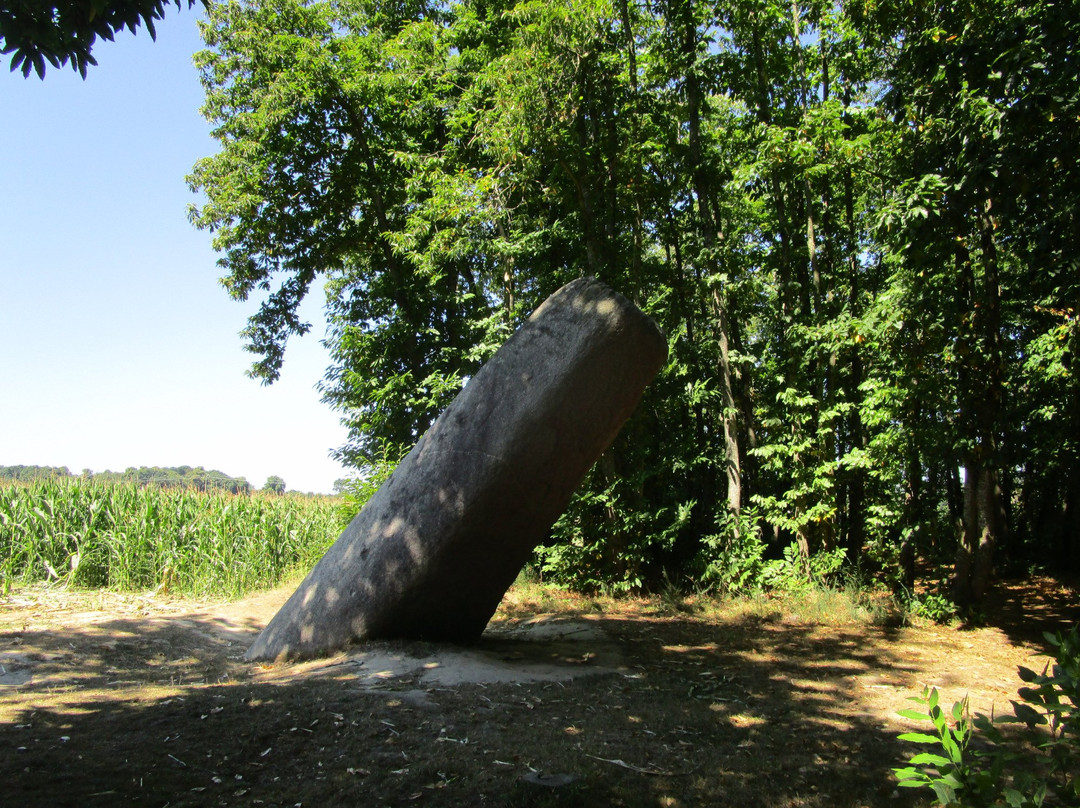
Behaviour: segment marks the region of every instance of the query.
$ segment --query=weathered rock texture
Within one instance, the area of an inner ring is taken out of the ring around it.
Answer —
[[[479,638],[502,597],[537,544],[545,538],[589,468],[614,439],[666,357],[666,341],[657,326],[633,304],[595,279],[580,279],[554,293],[469,382],[336,541],[249,649],[247,659],[303,658],[334,651],[354,639],[395,637],[466,642]]]

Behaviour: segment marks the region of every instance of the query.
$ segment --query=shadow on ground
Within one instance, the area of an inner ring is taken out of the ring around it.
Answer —
[[[904,728],[894,715],[924,685],[938,686],[946,703],[970,694],[974,709],[987,710],[1016,694],[1016,663],[1037,667],[1042,631],[1065,627],[1078,616],[1075,590],[1054,580],[1000,584],[984,628],[963,630],[933,625],[892,630],[859,624],[825,626],[803,623],[780,607],[741,615],[686,614],[631,603],[569,614],[501,616],[478,646],[467,648],[421,643],[367,643],[328,660],[292,665],[257,665],[243,662],[243,652],[288,592],[215,608],[120,597],[82,610],[44,599],[10,600],[0,606],[0,777],[5,804],[24,806],[307,806],[429,804],[443,806],[906,806],[917,794],[896,791],[891,769],[915,751],[895,739]]]
[[[1054,578],[1047,576],[1033,576],[1023,579],[1006,579],[996,582],[985,604],[986,622],[1004,631],[1013,643],[1048,651],[1050,647],[1043,635],[1067,629],[1080,622],[1080,587],[1076,578]]]
[[[0,662],[23,683],[0,688],[0,769],[6,804],[24,806],[313,806],[402,804],[532,806],[838,806],[907,805],[908,791],[896,796],[890,770],[905,754],[888,711],[865,699],[883,688],[897,707],[921,674],[897,633],[863,626],[822,627],[790,623],[780,615],[725,620],[642,614],[579,615],[584,630],[523,646],[510,620],[481,645],[481,652],[509,667],[545,662],[567,675],[529,681],[455,681],[432,679],[430,663],[462,650],[417,643],[384,643],[307,666],[258,666],[239,658],[261,622],[193,612],[183,615],[98,620],[74,627],[10,628],[0,634]],[[370,653],[419,659],[423,664],[379,677]]]

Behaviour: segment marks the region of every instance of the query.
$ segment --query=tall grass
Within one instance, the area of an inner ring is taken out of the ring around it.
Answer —
[[[258,494],[244,495],[179,488],[142,487],[128,483],[105,483],[75,478],[0,485],[0,584],[6,589],[14,582],[31,582],[56,579],[78,586],[125,590],[164,589],[194,596],[236,596],[278,583],[290,571],[309,568],[340,532],[331,498]]]

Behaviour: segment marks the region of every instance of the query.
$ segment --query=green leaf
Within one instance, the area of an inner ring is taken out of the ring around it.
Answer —
[[[897,715],[906,718],[914,720],[923,721],[927,720],[931,717],[925,713],[910,709],[906,709],[897,711]]]
[[[906,733],[898,736],[899,740],[917,743],[925,743],[936,744],[940,741],[939,737],[923,733]]]
[[[947,731],[942,734],[941,745],[952,761],[957,764],[962,763],[962,751],[955,741],[953,735]]]
[[[931,711],[930,718],[938,732],[944,737],[949,733],[949,731],[946,718],[940,709],[935,708],[935,709]]]
[[[923,753],[915,756],[910,759],[910,763],[917,765],[922,765],[927,764],[939,767],[948,766],[952,763],[949,759],[937,754],[929,753]]]
[[[955,721],[959,722],[962,718],[966,707],[965,701],[963,701],[954,703],[952,710],[952,716]]]
[[[1024,804],[1024,797],[1017,789],[1008,788],[1003,791],[1003,795],[1007,804],[1012,808],[1021,808]]]
[[[926,780],[908,779],[900,780],[897,784],[898,787],[913,788],[921,788],[929,784],[929,778],[924,779]]]
[[[956,802],[956,793],[954,788],[947,784],[941,781],[936,781],[931,783],[931,787],[934,791],[939,801],[942,805],[948,806]]]
[[[962,789],[964,784],[954,772],[950,772],[943,774],[939,782],[941,782],[957,790]]]

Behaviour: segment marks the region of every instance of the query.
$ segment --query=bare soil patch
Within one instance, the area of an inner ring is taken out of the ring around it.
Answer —
[[[546,614],[548,604],[508,597],[481,644],[468,648],[420,643],[366,643],[325,661],[275,665],[245,663],[242,653],[292,590],[288,588],[229,603],[45,589],[20,589],[0,604],[0,780],[5,806],[309,806],[426,804],[444,806],[904,806],[919,796],[896,788],[890,770],[912,751],[894,738],[907,724],[894,713],[927,684],[938,687],[947,703],[969,694],[974,710],[1001,709],[1020,685],[1015,666],[1040,664],[1041,630],[1062,627],[1079,616],[1074,590],[1049,579],[1000,586],[985,628],[877,627],[855,622],[826,626],[766,601],[751,610],[684,604],[686,612],[655,601],[568,600]]]

